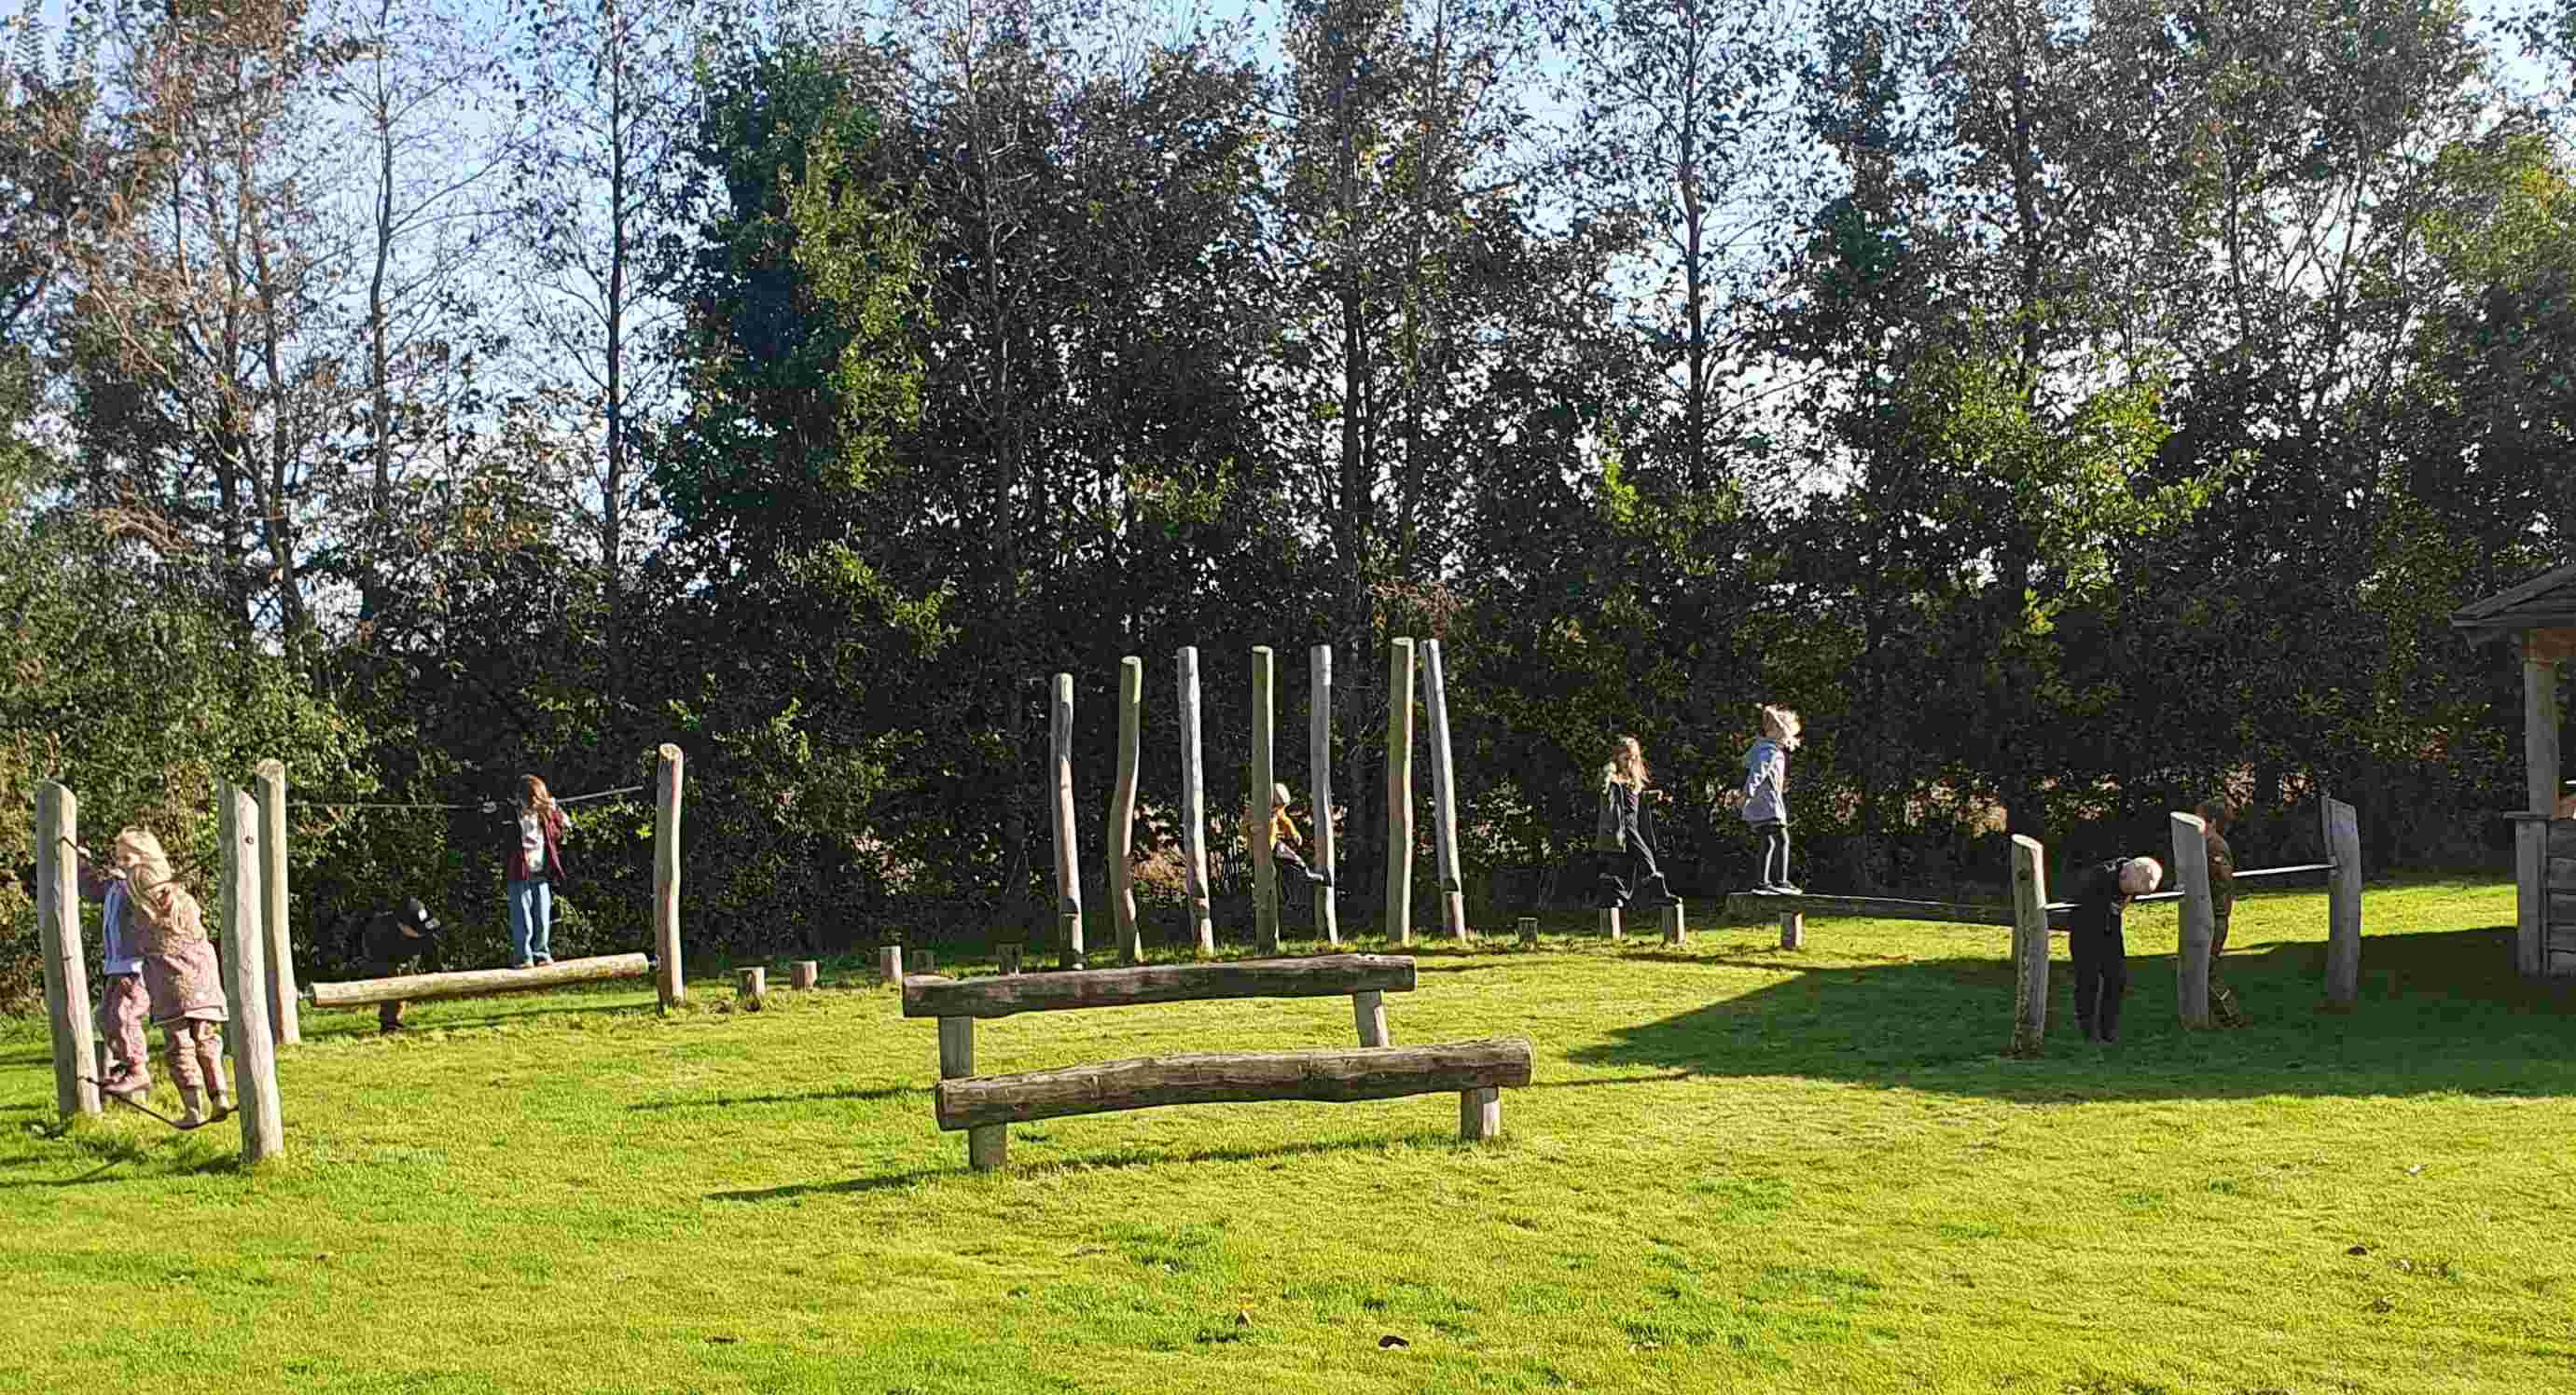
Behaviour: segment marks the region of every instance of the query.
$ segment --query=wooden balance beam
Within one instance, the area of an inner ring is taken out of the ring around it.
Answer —
[[[1938,902],[1888,898],[1820,895],[1775,895],[1751,893],[1730,893],[1725,901],[1729,919],[1760,920],[1771,916],[1816,914],[1854,918],[1899,919],[1977,925],[2011,926],[2014,912],[2010,905]]]
[[[1240,1053],[1214,1053],[1125,1060],[1006,1075],[942,1080],[936,1088],[937,1126],[947,1131],[1054,1118],[1184,1104],[1292,1100],[1346,1102],[1442,1092],[1479,1092],[1481,1099],[1462,1100],[1462,1127],[1480,1103],[1500,1122],[1494,1091],[1530,1083],[1534,1053],[1525,1038],[1498,1038],[1433,1045]],[[1481,1111],[1471,1135],[1482,1132]]]
[[[1216,999],[1337,996],[1413,991],[1417,985],[1414,961],[1408,956],[1345,954],[1323,956],[1047,972],[956,980],[927,975],[906,976],[902,985],[902,1013],[909,1018],[999,1018],[1026,1012],[1068,1010]]]
[[[423,1001],[486,996],[559,987],[576,983],[645,976],[652,972],[653,960],[643,952],[568,960],[521,969],[498,969],[427,973],[307,985],[303,995],[317,1008],[359,1007],[390,1001]]]

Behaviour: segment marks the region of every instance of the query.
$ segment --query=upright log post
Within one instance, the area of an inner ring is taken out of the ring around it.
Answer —
[[[1799,950],[1803,949],[1804,917],[1802,912],[1791,911],[1783,913],[1780,918],[1780,947],[1784,950]]]
[[[2526,772],[2528,819],[2516,821],[2516,878],[2518,893],[2516,960],[2520,973],[2536,977],[2545,975],[2549,958],[2548,819],[2555,811],[2561,780],[2556,654],[2535,630],[2520,635],[2524,684]],[[2328,858],[2335,861],[2330,815],[2327,819]],[[2330,905],[2335,878],[2329,874]]]
[[[1254,924],[1257,949],[1264,954],[1277,954],[1280,936],[1280,915],[1276,869],[1269,836],[1271,791],[1275,781],[1274,738],[1274,653],[1268,646],[1256,646],[1252,652],[1251,697],[1252,702],[1251,777],[1246,806],[1245,833],[1250,846],[1254,873]]]
[[[1682,946],[1687,944],[1688,937],[1685,906],[1679,898],[1675,898],[1662,908],[1661,915],[1664,943],[1669,946]]]
[[[969,1078],[975,1074],[975,1019],[971,1017],[943,1017],[938,1020],[941,1079],[946,1080]],[[970,1169],[989,1172],[1006,1164],[1008,1149],[1008,1124],[997,1123],[970,1127],[968,1131],[968,1153]]]
[[[1367,990],[1351,995],[1359,1044],[1364,1047],[1383,1047],[1391,1045],[1382,990]]]
[[[2035,1056],[2042,1051],[2049,994],[2049,931],[2043,845],[2025,835],[2012,835],[2012,857],[2015,910],[2013,945],[2016,970],[2016,1015],[2011,1051],[2017,1056]]]
[[[82,941],[77,858],[77,799],[67,787],[49,779],[37,785],[33,831],[37,864],[37,918],[57,1089],[57,1109],[62,1118],[101,1114],[102,1103],[92,1061],[93,1020]]]
[[[1392,641],[1388,685],[1386,868],[1384,933],[1391,944],[1408,945],[1412,942],[1411,923],[1412,860],[1414,849],[1414,820],[1411,799],[1414,672],[1414,640],[1400,636]]]
[[[2347,1013],[2356,1006],[2362,930],[2361,892],[2362,888],[2361,851],[2355,807],[2329,796],[2321,800],[2326,846],[2334,866],[2329,874],[2328,1009]]]
[[[792,961],[790,968],[790,986],[796,990],[810,990],[816,988],[819,982],[819,961]]]
[[[1434,792],[1434,824],[1436,868],[1439,881],[1444,929],[1453,941],[1465,941],[1469,935],[1464,912],[1463,881],[1457,836],[1457,815],[1451,735],[1445,698],[1445,681],[1439,640],[1423,641],[1425,695],[1430,726],[1431,757]]]
[[[300,1045],[300,1008],[297,978],[293,963],[289,916],[286,775],[283,761],[272,758],[259,761],[254,771],[258,805],[261,890],[270,1020],[275,1045]]]
[[[766,993],[766,967],[747,967],[737,969],[738,999],[747,1010],[758,1011],[765,1007]]]
[[[684,787],[683,754],[678,746],[666,743],[659,746],[655,784],[657,804],[655,836],[653,920],[657,958],[656,981],[659,1006],[666,1011],[685,999],[681,943],[680,895],[681,887],[681,829]]]
[[[1310,806],[1314,828],[1312,846],[1315,867],[1327,879],[1313,889],[1316,929],[1328,945],[1339,946],[1337,901],[1336,844],[1332,798],[1331,646],[1318,644],[1310,650]]]
[[[258,832],[260,809],[250,794],[226,782],[218,787],[219,836],[223,846],[221,907],[224,931],[221,958],[226,967],[231,1034],[235,1039],[234,1059],[236,1106],[241,1122],[241,1159],[253,1165],[283,1152],[279,1094],[275,1074],[275,1046],[268,1019],[268,995]]]
[[[1502,1134],[1500,1091],[1498,1087],[1479,1087],[1460,1091],[1460,1136],[1462,1142],[1477,1142],[1499,1138]]]
[[[1600,931],[1608,941],[1619,942],[1624,939],[1623,916],[1622,909],[1615,907],[1606,907],[1599,910],[1598,919]]]
[[[1204,957],[1215,954],[1206,842],[1207,823],[1205,802],[1198,652],[1194,646],[1179,649],[1176,668],[1181,746],[1181,816],[1186,887],[1191,940],[1197,954]]]
[[[2211,1026],[2208,983],[2214,923],[2214,910],[2208,878],[2206,828],[2204,821],[2192,813],[2170,812],[2169,819],[2173,866],[2182,896],[2179,911],[2177,968],[2179,1013],[2182,1026],[2187,1029],[2205,1029]]]
[[[1109,880],[1115,926],[1122,959],[1132,965],[1145,961],[1133,887],[1133,826],[1137,795],[1141,729],[1142,659],[1130,655],[1121,660],[1119,690],[1119,734],[1117,781],[1111,801],[1109,835]]]
[[[1521,944],[1526,948],[1533,948],[1537,946],[1539,938],[1539,921],[1537,917],[1517,917],[1517,927]]]
[[[880,944],[878,951],[878,973],[880,981],[900,989],[905,972],[903,948],[899,941],[889,940]]]
[[[1057,673],[1054,678],[1051,724],[1054,847],[1059,916],[1065,967],[1083,968],[1086,958],[1073,788],[1073,681],[1071,673]]]

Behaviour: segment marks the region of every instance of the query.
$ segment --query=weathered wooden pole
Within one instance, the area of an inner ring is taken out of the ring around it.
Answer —
[[[434,972],[335,982],[315,982],[305,989],[316,1009],[340,1009],[393,1001],[412,1002],[477,997],[551,989],[581,983],[640,977],[652,971],[650,959],[641,952],[563,960],[521,969],[504,968]]]
[[[1355,1024],[1360,1045],[1364,1047],[1383,1047],[1392,1045],[1382,990],[1367,990],[1352,994]]]
[[[2557,652],[2538,631],[2525,631],[2520,637],[2524,684],[2527,817],[2515,821],[2518,901],[2516,960],[2520,973],[2537,977],[2547,973],[2551,919],[2547,876],[2549,819],[2556,807],[2561,777],[2557,691]],[[2329,817],[2327,855],[2334,861]],[[2334,878],[2329,875],[2330,905]]]
[[[1780,918],[1780,947],[1784,950],[1799,950],[1803,949],[1804,917],[1802,912],[1791,911],[1783,913]]]
[[[900,989],[905,972],[903,947],[899,941],[890,940],[880,943],[878,951],[878,975],[881,982]]]
[[[972,1016],[938,1018],[941,1078],[945,1081],[972,1078],[975,1073],[975,1020]],[[975,1125],[967,1129],[969,1167],[977,1171],[993,1170],[1006,1164],[1008,1149],[1008,1123]]]
[[[2328,1006],[2333,1011],[2350,1011],[2356,1006],[2362,930],[2362,872],[2356,808],[2328,795],[2321,800],[2326,846],[2333,868],[2329,875]]]
[[[1462,1142],[1476,1142],[1499,1138],[1502,1133],[1500,1090],[1495,1087],[1479,1087],[1460,1091],[1460,1136]]]
[[[2016,969],[2016,1010],[2012,1054],[2026,1056],[2039,1055],[2043,1045],[2049,994],[2049,959],[2050,937],[2043,845],[2025,835],[2012,835],[2012,857],[2015,910],[2013,946]]]
[[[1387,820],[1384,935],[1391,944],[1408,945],[1412,942],[1411,919],[1412,863],[1414,848],[1414,821],[1411,797],[1414,675],[1414,640],[1400,636],[1392,641],[1389,664],[1386,775]]]
[[[1339,946],[1337,901],[1336,844],[1332,797],[1331,646],[1318,644],[1310,650],[1310,807],[1313,825],[1312,848],[1315,869],[1324,875],[1325,881],[1313,889],[1316,927],[1328,945]]]
[[[57,1088],[57,1107],[62,1118],[100,1114],[102,1106],[92,1051],[93,1020],[82,940],[77,858],[77,800],[70,789],[48,779],[37,785],[33,831],[37,864],[37,920]]]
[[[1604,907],[1598,911],[1598,923],[1600,931],[1605,938],[1613,942],[1624,941],[1623,911],[1617,907]]]
[[[1444,929],[1451,939],[1462,942],[1468,938],[1457,832],[1456,793],[1443,668],[1439,640],[1423,641],[1425,692],[1430,731],[1433,782],[1436,867],[1441,892]]]
[[[271,1030],[276,1045],[301,1044],[297,978],[293,962],[289,917],[288,851],[286,770],[283,762],[274,758],[261,760],[254,769],[259,811],[259,841],[262,909]]]
[[[1539,940],[1539,921],[1537,917],[1526,916],[1517,918],[1517,927],[1521,944],[1525,947],[1535,948]]]
[[[819,985],[819,961],[792,961],[790,968],[792,988],[798,990],[811,990]]]
[[[2179,907],[2177,970],[2180,1021],[2186,1029],[2204,1029],[2211,1026],[2208,983],[2215,914],[2208,880],[2206,823],[2194,814],[2171,812],[2169,818],[2173,864],[2182,897]]]
[[[1111,801],[1108,856],[1112,906],[1121,957],[1129,964],[1143,963],[1144,955],[1133,888],[1133,828],[1137,794],[1141,731],[1142,659],[1130,655],[1121,660],[1119,691],[1119,734],[1117,780]]]
[[[1246,806],[1246,835],[1251,847],[1254,876],[1254,922],[1256,945],[1262,954],[1276,954],[1280,939],[1279,891],[1270,835],[1270,807],[1275,774],[1274,745],[1274,653],[1268,646],[1256,646],[1252,652],[1251,698],[1252,702],[1251,777]]]
[[[1057,907],[1065,965],[1070,968],[1082,967],[1086,961],[1073,784],[1073,679],[1071,673],[1057,673],[1054,680],[1051,724],[1054,850],[1058,898]]]
[[[666,743],[659,746],[656,779],[657,810],[655,831],[653,920],[657,958],[657,993],[660,1007],[667,1010],[685,998],[681,944],[680,892],[681,888],[681,832],[684,785],[683,756],[680,747]]]
[[[1684,902],[1675,897],[1663,907],[1661,914],[1664,944],[1672,946],[1687,945],[1688,935]]]
[[[221,907],[224,939],[220,956],[226,968],[234,1062],[236,1107],[241,1121],[241,1161],[251,1165],[280,1154],[283,1146],[279,1091],[275,1075],[275,1046],[268,1019],[268,992],[259,841],[260,811],[251,794],[226,782],[218,787],[219,836],[223,847]]]
[[[1207,824],[1205,802],[1198,652],[1193,645],[1179,649],[1176,667],[1181,745],[1181,812],[1185,879],[1191,940],[1197,954],[1210,957],[1215,951],[1206,843]]]

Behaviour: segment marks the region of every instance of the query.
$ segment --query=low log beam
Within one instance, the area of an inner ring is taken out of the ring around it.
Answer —
[[[2012,926],[2014,913],[2010,905],[1936,902],[1874,897],[1732,893],[1726,899],[1726,913],[1729,921],[1764,920],[1794,914],[1879,919],[1915,920],[1958,924]]]
[[[1215,1053],[1126,1060],[1017,1074],[942,1080],[936,1088],[935,1105],[939,1128],[950,1131],[1019,1122],[1183,1104],[1292,1100],[1342,1102],[1526,1086],[1532,1077],[1533,1052],[1525,1038],[1500,1038],[1418,1046],[1279,1052]]]
[[[903,1016],[1000,1018],[1026,1012],[1113,1007],[1168,1002],[1244,998],[1342,996],[1367,992],[1412,991],[1416,985],[1415,962],[1408,956],[1349,954],[1227,962],[1154,965],[1035,973],[963,980],[909,974],[903,981]]]
[[[643,953],[573,959],[524,969],[495,969],[416,974],[332,983],[318,982],[310,985],[310,1000],[316,1008],[358,1007],[396,1000],[417,1001],[477,997],[558,987],[578,983],[644,976],[652,972],[652,960]]]

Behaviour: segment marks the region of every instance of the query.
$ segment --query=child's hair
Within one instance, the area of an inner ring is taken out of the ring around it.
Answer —
[[[557,805],[544,781],[533,773],[522,776],[522,791],[520,803],[523,810],[543,815],[555,813]]]
[[[126,864],[129,903],[165,946],[206,938],[201,909],[175,877],[171,864],[156,836],[140,827],[121,830],[115,843],[122,862],[128,854],[132,860]]]
[[[2124,894],[2148,894],[2160,887],[2163,880],[2163,868],[2153,857],[2137,857],[2129,859],[2121,871],[2120,888]],[[2146,891],[2137,893],[2127,893],[2127,885],[2133,875],[2141,876],[2146,883]]]
[[[1290,793],[1287,786],[1283,783],[1274,783],[1271,793],[1272,808],[1279,809],[1287,807],[1291,801]]]
[[[1606,781],[1626,783],[1642,790],[1650,784],[1650,772],[1643,758],[1641,743],[1634,734],[1623,734],[1615,744],[1611,758],[1604,766],[1603,774]]]
[[[1801,744],[1802,721],[1796,711],[1761,703],[1757,708],[1758,719],[1762,735],[1779,743],[1786,748],[1794,750]]]
[[[174,872],[167,854],[155,835],[143,828],[129,826],[117,835],[114,844],[117,853],[111,859],[126,870],[129,892],[138,896],[157,885],[174,880]]]
[[[2234,822],[2236,811],[2232,801],[2224,797],[2215,797],[2199,804],[2194,811],[2206,824],[2223,830]]]

